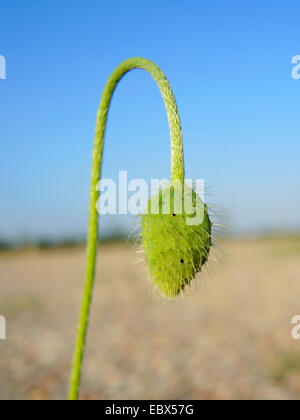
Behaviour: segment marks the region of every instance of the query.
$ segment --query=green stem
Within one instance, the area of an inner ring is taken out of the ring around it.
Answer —
[[[99,196],[98,186],[101,178],[101,173],[104,139],[108,112],[113,94],[116,87],[121,78],[128,72],[133,69],[142,69],[147,71],[153,77],[157,84],[163,97],[168,118],[171,142],[171,180],[179,179],[182,183],[184,180],[184,163],[182,137],[181,124],[175,97],[167,78],[158,66],[149,60],[137,57],[128,59],[119,65],[110,76],[107,82],[103,92],[97,116],[92,164],[89,216],[89,223],[87,247],[87,254],[86,277],[75,348],[69,395],[70,400],[77,400],[79,395],[80,378],[87,332],[88,322],[90,311],[95,273],[97,248],[98,244],[98,218],[97,203]]]

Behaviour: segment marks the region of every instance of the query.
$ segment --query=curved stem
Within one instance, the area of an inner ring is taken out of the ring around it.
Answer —
[[[99,197],[98,186],[101,176],[101,172],[104,140],[108,111],[115,88],[122,77],[128,72],[133,69],[142,69],[147,71],[153,77],[157,84],[163,97],[168,118],[171,142],[171,180],[179,179],[183,184],[184,178],[184,161],[181,124],[175,97],[167,78],[158,66],[149,60],[137,57],[128,59],[119,65],[110,76],[107,82],[103,92],[98,112],[96,125],[92,163],[89,216],[89,223],[87,247],[87,254],[86,277],[75,348],[69,396],[72,401],[78,399],[79,393],[80,378],[88,325],[95,273],[97,248],[98,242],[98,219],[97,202]]]

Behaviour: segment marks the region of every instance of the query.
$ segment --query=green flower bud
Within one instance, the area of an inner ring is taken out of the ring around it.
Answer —
[[[182,188],[168,186],[152,197],[148,203],[148,212],[142,216],[142,241],[151,278],[159,290],[167,297],[174,298],[185,288],[202,268],[207,261],[211,246],[211,223],[206,206],[195,192],[186,187],[182,194]],[[189,193],[192,201],[193,214],[191,214],[191,204],[187,205]]]

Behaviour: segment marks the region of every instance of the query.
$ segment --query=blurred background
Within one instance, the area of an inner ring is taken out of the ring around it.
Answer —
[[[6,60],[6,80],[0,80],[0,198],[0,312],[7,320],[7,341],[0,341],[0,399],[64,399],[67,395],[67,385],[84,273],[85,255],[84,244],[88,219],[89,181],[94,125],[101,92],[110,73],[123,60],[132,56],[144,56],[156,62],[169,78],[177,99],[183,128],[187,178],[204,178],[207,189],[207,202],[217,207],[220,221],[228,226],[224,234],[217,236],[216,256],[181,300],[171,303],[156,297],[147,279],[144,262],[136,263],[136,246],[126,240],[138,220],[130,216],[104,216],[101,220],[101,239],[95,293],[82,386],[82,398],[181,399],[300,399],[300,342],[291,338],[291,318],[300,312],[300,264],[299,113],[300,81],[292,78],[292,58],[300,53],[298,20],[300,4],[295,0],[284,4],[280,1],[162,1],[142,2],[58,0],[10,0],[1,3],[0,53]],[[170,170],[170,147],[167,119],[160,93],[150,76],[140,71],[133,71],[122,80],[114,97],[109,117],[104,156],[103,176],[117,180],[119,170],[127,170],[129,178],[168,178]]]

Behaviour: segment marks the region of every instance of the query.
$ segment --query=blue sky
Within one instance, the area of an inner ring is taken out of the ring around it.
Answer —
[[[0,80],[0,237],[27,239],[41,237],[56,237],[84,235],[86,228],[91,155],[96,112],[104,84],[111,71],[123,60],[132,56],[144,56],[156,62],[165,72],[171,83],[177,99],[183,128],[187,177],[204,178],[213,196],[207,198],[220,208],[233,232],[248,232],[264,230],[300,229],[300,194],[299,183],[300,129],[299,125],[300,81],[291,78],[292,57],[300,53],[299,28],[300,2],[295,0],[285,2],[274,0],[184,1],[138,1],[20,0],[1,1],[0,52],[7,60],[7,80]],[[104,159],[103,176],[116,178],[119,170],[128,170],[129,177],[160,178],[169,176],[170,161],[168,125],[159,91],[149,76],[141,71],[134,71],[127,75],[117,89],[109,117]],[[127,219],[109,217],[101,221],[107,229],[117,225],[127,226]]]

